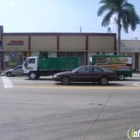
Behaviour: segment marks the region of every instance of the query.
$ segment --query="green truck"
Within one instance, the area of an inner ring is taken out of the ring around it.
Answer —
[[[31,79],[37,79],[41,76],[47,76],[52,75],[59,72],[71,70],[77,67],[78,67],[78,58],[76,57],[57,57],[59,58],[48,57],[48,53],[40,53],[39,56],[35,56],[27,57],[24,63],[23,64],[22,69],[24,74],[29,75],[27,76]]]
[[[126,76],[127,77],[132,77],[132,63],[133,65],[132,60],[132,56],[128,55],[92,55],[90,58],[90,64],[93,65],[97,65],[105,69],[115,71],[117,75],[119,80],[124,80]]]

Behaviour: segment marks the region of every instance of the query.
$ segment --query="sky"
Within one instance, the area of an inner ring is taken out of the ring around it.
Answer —
[[[76,33],[80,33],[80,28],[82,33],[107,33],[107,27],[102,27],[101,24],[104,14],[100,17],[97,16],[97,12],[101,4],[99,4],[100,0],[0,0],[0,25],[2,25],[4,29],[4,33],[46,33],[55,32]],[[136,30],[134,32],[129,29],[129,33],[126,34],[122,29],[121,35],[121,38],[125,40],[129,40],[137,38],[140,40],[140,25],[138,25]],[[134,5],[137,13],[140,17],[140,0],[128,0],[128,2]],[[117,27],[115,23],[114,22],[114,17],[111,17],[111,22],[109,26],[111,28],[111,32],[113,33],[117,33]]]

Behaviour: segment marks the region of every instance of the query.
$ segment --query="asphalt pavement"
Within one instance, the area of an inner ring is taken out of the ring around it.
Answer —
[[[106,86],[102,86],[97,83],[73,83],[67,86],[64,86],[59,83],[47,78],[43,77],[38,80],[29,80],[27,76],[20,76],[12,77],[0,76],[0,140],[127,140],[129,135],[127,136],[133,127],[135,131],[139,131],[140,127],[140,120],[139,122],[140,114],[140,85],[138,86],[133,85],[133,83],[139,83],[140,79],[140,74],[134,74],[133,78],[129,78],[124,81],[119,81],[111,82]]]

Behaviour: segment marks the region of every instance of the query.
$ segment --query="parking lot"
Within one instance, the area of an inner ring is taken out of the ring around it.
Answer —
[[[8,77],[1,75],[0,78],[0,135],[0,140],[44,140],[102,140],[124,140],[128,139],[127,133],[130,128],[136,128],[140,129],[140,124],[139,120],[140,116],[140,74],[134,74],[132,78],[128,78],[124,81],[115,81],[111,82],[106,86],[102,86],[97,83],[73,83],[67,86],[62,85],[58,82],[53,81],[50,77],[42,77],[38,80],[30,80],[25,76]]]

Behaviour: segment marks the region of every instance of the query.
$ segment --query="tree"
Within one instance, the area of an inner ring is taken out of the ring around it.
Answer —
[[[136,31],[135,30],[138,24],[140,24],[140,18],[138,14],[136,13],[134,5],[133,5],[129,3],[128,4],[128,0],[100,0],[100,2],[99,3],[103,5],[99,8],[97,15],[98,13],[98,16],[102,16],[104,12],[108,12],[107,13],[103,19],[102,23],[100,24],[105,27],[106,27],[110,24],[110,20],[113,15],[117,16],[115,21],[117,25],[118,29],[118,43],[117,54],[121,53],[120,52],[121,33],[122,26],[124,30],[127,34],[128,32],[129,27],[130,27],[132,31]]]

